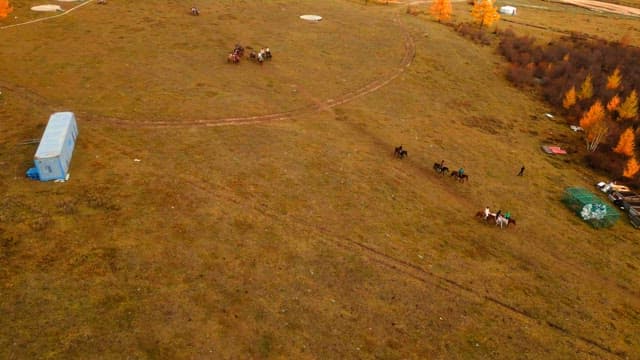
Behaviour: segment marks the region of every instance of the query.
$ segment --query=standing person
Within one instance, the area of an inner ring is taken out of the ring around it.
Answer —
[[[525,170],[525,166],[523,164],[518,174],[516,175],[519,176],[523,176]]]

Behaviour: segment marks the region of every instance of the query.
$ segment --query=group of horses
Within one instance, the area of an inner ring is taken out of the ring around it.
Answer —
[[[247,46],[247,49],[252,50],[249,54],[249,59],[253,61],[257,61],[261,65],[265,60],[269,60],[273,57],[269,48],[261,48],[259,52],[254,51],[251,47]],[[237,64],[239,63],[244,54],[245,48],[239,44],[236,44],[234,50],[229,54],[227,58],[227,62]]]
[[[452,177],[461,182],[464,182],[469,180],[469,176],[466,174],[458,172],[460,171],[455,170],[450,173],[450,177]],[[434,163],[433,168],[436,172],[442,174],[443,176],[447,174],[449,172],[449,168],[448,167],[443,165],[443,163],[436,163],[438,162]]]
[[[496,216],[496,213],[491,213],[487,214],[483,211],[478,211],[474,217],[481,219],[486,223],[494,223],[501,228],[506,227],[511,224],[515,226],[517,221],[512,217],[507,218],[501,214]]]
[[[481,219],[486,223],[493,223],[501,228],[508,227],[508,225],[516,225],[515,219],[502,215],[500,210],[497,214],[489,212],[488,207],[486,211],[478,211],[475,216]],[[469,181],[469,176],[459,171],[450,171],[448,167],[444,165],[444,159],[443,161],[434,163],[433,168],[436,172],[443,175],[443,176],[450,172],[450,176],[461,182]],[[402,159],[408,156],[408,151],[401,145],[394,148],[394,156],[397,158]]]

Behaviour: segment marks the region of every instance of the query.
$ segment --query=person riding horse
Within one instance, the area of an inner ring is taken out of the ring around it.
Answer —
[[[191,9],[191,14],[194,16],[199,16],[200,14],[200,13],[199,9],[195,6],[194,5]]]

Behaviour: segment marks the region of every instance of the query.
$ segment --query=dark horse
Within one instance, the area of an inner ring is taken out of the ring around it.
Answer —
[[[394,156],[395,156],[401,159],[409,155],[407,151],[403,149],[402,145],[399,146],[394,148]]]
[[[466,174],[464,174],[460,175],[458,171],[453,171],[450,176],[453,177],[455,177],[458,181],[463,182],[466,180],[467,181],[469,180],[469,176]]]
[[[433,168],[435,171],[444,175],[449,171],[449,168],[445,166],[442,166],[441,163],[436,163],[438,162],[434,163]]]

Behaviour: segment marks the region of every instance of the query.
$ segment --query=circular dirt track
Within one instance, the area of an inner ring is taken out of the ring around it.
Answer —
[[[189,114],[169,114],[160,118],[147,110],[129,114],[125,112],[110,114],[108,107],[100,109],[78,103],[76,113],[95,124],[101,123],[133,128],[195,127],[252,124],[289,119],[314,112],[323,111],[365,96],[383,87],[401,75],[411,64],[415,55],[415,42],[396,14],[393,20],[398,30],[395,42],[394,51],[390,51],[384,66],[379,68],[374,78],[367,80],[363,73],[354,72],[350,78],[343,74],[331,73],[338,79],[345,82],[320,94],[314,89],[315,94],[304,90],[305,84],[297,84],[296,78],[288,74],[287,79],[278,80],[282,84],[296,83],[291,86],[300,90],[300,98],[297,104],[291,103],[288,107],[279,106],[277,101],[271,103],[275,105],[261,114],[259,109],[246,115],[227,113],[217,117],[211,112],[195,111]],[[25,95],[24,97],[37,100],[38,104],[52,108],[69,107],[60,98],[32,86],[6,79],[1,85],[8,90]],[[242,94],[242,88],[223,89],[229,94]],[[112,96],[97,98],[97,104],[101,101],[112,101]],[[229,67],[223,71],[233,76],[235,68]],[[93,97],[93,93],[84,93],[83,98]],[[350,65],[346,63],[346,68],[354,66],[364,66],[360,63]],[[302,74],[310,69],[307,63],[307,68],[301,68]],[[32,22],[11,25],[14,26],[28,25]],[[96,88],[95,82],[85,87]],[[306,87],[312,88],[312,82],[307,82]],[[296,55],[285,53],[281,55],[290,57]],[[296,63],[288,62],[285,66],[289,67]],[[50,18],[43,18],[36,21],[43,21]],[[236,107],[243,108],[240,102]],[[227,103],[227,107],[236,105]],[[92,65],[84,64],[85,68]],[[69,11],[59,15],[66,15]],[[73,73],[69,79],[73,80]],[[264,93],[262,99],[267,98]]]
[[[415,55],[415,44],[413,39],[406,29],[402,27],[404,31],[404,53],[397,67],[386,77],[375,79],[366,85],[343,94],[335,98],[318,101],[311,105],[285,112],[251,116],[230,117],[195,120],[155,121],[140,121],[111,118],[95,118],[100,120],[127,127],[140,127],[153,128],[207,126],[241,125],[283,120],[299,116],[308,113],[329,109],[346,103],[371,93],[383,87],[398,77],[410,66]],[[402,24],[397,17],[393,21],[402,26]]]

